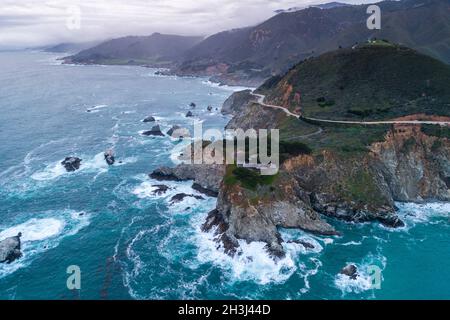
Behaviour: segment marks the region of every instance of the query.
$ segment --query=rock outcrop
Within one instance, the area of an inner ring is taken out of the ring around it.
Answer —
[[[149,136],[164,136],[164,135],[161,130],[159,125],[154,125],[151,130],[142,132],[142,135]]]
[[[11,263],[18,259],[22,256],[21,249],[21,242],[20,237],[23,235],[20,233],[16,236],[7,238],[1,241],[0,242],[0,263]]]
[[[180,193],[173,196],[170,201],[172,204],[177,203],[182,201],[186,198],[189,197],[194,198],[198,200],[203,200],[205,199],[201,196],[189,194],[184,193]]]
[[[348,276],[350,279],[355,280],[357,279],[359,275],[357,271],[358,271],[356,266],[352,264],[350,264],[346,266],[340,271],[340,275],[341,274]]]
[[[374,144],[371,148],[371,155],[376,164],[376,168],[382,177],[384,184],[388,187],[393,199],[397,201],[414,202],[420,202],[428,200],[450,201],[450,193],[448,179],[450,176],[450,140],[445,138],[440,138],[426,135],[421,129],[421,125],[396,125],[387,135],[385,141]]]
[[[188,111],[185,116],[188,117],[193,117],[193,113],[190,111]]]
[[[240,112],[252,101],[256,101],[257,98],[253,95],[251,90],[242,90],[244,91],[239,91],[234,93],[228,98],[225,101],[222,106],[221,113],[226,115],[230,114],[231,115],[235,115]]]
[[[244,188],[238,183],[231,184],[223,182],[219,193],[217,206],[215,211],[209,215],[203,227],[204,232],[215,229],[218,234],[218,238],[230,253],[236,252],[237,246],[231,249],[231,244],[237,245],[239,238],[249,242],[256,241],[266,242],[269,253],[275,257],[281,257],[285,255],[282,245],[283,240],[278,230],[279,227],[288,228],[296,228],[323,235],[334,235],[338,234],[333,227],[321,219],[320,215],[308,205],[308,197],[294,180],[287,176],[283,176],[271,186],[259,186],[253,190]]]
[[[160,184],[156,185],[153,185],[151,186],[155,188],[155,190],[153,190],[153,194],[160,195],[161,195],[167,192],[170,188],[168,186]]]
[[[153,116],[149,116],[145,118],[141,121],[145,123],[150,122],[155,122],[156,120]]]
[[[83,160],[77,157],[66,157],[61,163],[65,168],[67,172],[71,172],[75,171],[79,169],[82,161]]]
[[[184,181],[193,180],[194,182],[195,189],[209,196],[218,194],[220,186],[225,170],[224,165],[199,165],[181,164],[174,168],[166,167],[162,167],[153,171],[149,176],[153,179],[161,181]]]
[[[106,161],[108,165],[113,165],[115,163],[115,159],[114,152],[111,150],[107,150],[104,154],[105,161]]]

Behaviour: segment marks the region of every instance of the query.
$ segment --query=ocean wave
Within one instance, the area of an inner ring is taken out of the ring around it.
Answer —
[[[197,208],[202,207],[202,203],[210,197],[200,193],[192,188],[192,181],[177,182],[171,181],[159,181],[147,178],[146,180],[142,182],[130,192],[140,199],[145,200],[149,200],[162,199],[168,207],[167,211],[170,215],[177,214],[184,214],[189,213],[189,208]],[[186,196],[182,201],[176,202],[172,202],[171,199],[176,195],[182,193],[193,196]],[[164,185],[168,187],[167,191],[159,194],[155,192],[158,188],[158,185]],[[199,199],[194,197],[201,197],[204,199]]]
[[[95,172],[99,174],[107,172],[109,167],[104,158],[104,153],[102,152],[94,156],[95,157],[85,160],[84,159],[88,157],[80,156],[82,160],[79,170],[72,172],[67,172],[63,165],[60,163],[64,160],[61,159],[45,167],[42,171],[38,171],[32,174],[31,177],[33,180],[42,181],[53,180],[59,178],[63,176],[68,176],[79,173],[84,172]]]
[[[91,113],[96,113],[100,111],[100,110],[108,107],[108,105],[102,104],[98,105],[96,105],[92,107],[86,109],[86,112]]]
[[[90,224],[90,215],[83,211],[65,210],[59,211],[50,211],[39,214],[33,214],[34,218],[24,221],[12,226],[0,226],[0,241],[8,237],[15,236],[20,232],[22,233],[21,244],[22,257],[10,264],[0,264],[0,279],[15,272],[21,268],[29,266],[36,256],[46,251],[58,246],[60,241],[67,236],[71,236],[77,233],[83,228]]]
[[[227,254],[219,247],[213,232],[206,233],[199,230],[197,234],[198,255],[197,258],[200,263],[211,263],[219,267],[228,272],[230,282],[241,281],[253,281],[259,284],[264,285],[271,283],[282,283],[291,277],[297,269],[296,264],[292,256],[288,253],[284,258],[277,261],[270,257],[265,248],[266,244],[262,242],[248,242],[239,239],[239,250],[233,258]]]
[[[300,290],[301,293],[306,293],[309,289],[309,278],[317,273],[322,263],[317,259],[313,257],[306,259],[310,263],[306,264],[298,260],[299,255],[315,254],[316,255],[324,249],[314,237],[307,235],[298,229],[296,235],[289,231],[285,230],[281,232],[284,241],[282,245],[286,253],[285,257],[275,261],[269,254],[266,249],[266,244],[262,242],[252,242],[248,243],[243,240],[238,240],[239,244],[238,252],[232,257],[225,253],[217,241],[214,231],[206,233],[200,230],[200,226],[196,225],[196,243],[198,246],[198,260],[202,263],[211,263],[227,271],[228,273],[230,282],[243,281],[251,281],[261,285],[266,285],[272,283],[285,283],[295,272],[304,279],[305,287]],[[302,240],[311,244],[315,247],[313,248],[306,248],[301,243],[289,242],[289,240]]]
[[[228,91],[234,91],[232,92],[239,91],[248,90],[252,90],[256,89],[256,88],[241,86],[235,86],[225,85],[215,82],[209,81],[211,80],[206,80],[201,82],[203,83],[203,84],[211,87],[220,89]]]
[[[377,254],[370,253],[359,263],[351,262],[347,262],[347,264],[352,264],[356,266],[358,271],[357,271],[359,275],[356,279],[352,279],[345,275],[341,274],[337,274],[334,278],[334,283],[335,287],[341,290],[343,296],[350,293],[354,293],[359,294],[366,291],[372,291],[376,290],[374,283],[375,276],[374,275],[374,269],[380,270],[380,287],[383,280],[382,274],[387,264],[387,258],[378,252]]]
[[[430,222],[434,218],[450,218],[450,202],[432,202],[428,203],[395,203],[399,209],[398,213],[399,217],[403,219],[408,226],[412,226],[418,223],[425,223]]]

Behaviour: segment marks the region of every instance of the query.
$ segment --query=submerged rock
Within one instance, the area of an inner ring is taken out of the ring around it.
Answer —
[[[164,135],[161,130],[159,125],[154,125],[151,130],[147,131],[144,131],[142,134],[146,136],[164,136]]]
[[[156,120],[153,116],[149,116],[145,118],[141,121],[145,123],[150,122],[155,122]]]
[[[309,249],[313,249],[315,248],[314,245],[308,242],[301,240],[289,240],[291,241],[287,241],[287,243],[293,243],[302,245],[304,248]]]
[[[108,165],[113,165],[115,163],[115,159],[114,154],[112,150],[109,150],[104,153],[105,162],[106,161]]]
[[[203,200],[205,199],[201,196],[189,194],[183,193],[179,193],[172,197],[170,201],[172,203],[177,203],[182,201],[187,197],[192,197],[198,200]]]
[[[65,168],[68,172],[72,172],[78,170],[80,167],[82,159],[81,159],[77,157],[66,157],[61,163]]]
[[[340,275],[341,274],[348,276],[350,279],[355,280],[356,280],[359,275],[358,275],[357,271],[357,267],[354,265],[353,264],[349,264],[340,271]]]
[[[155,194],[160,195],[166,193],[170,188],[168,186],[164,185],[160,184],[162,185],[153,185],[151,186],[157,188],[152,192]]]
[[[7,238],[1,241],[0,242],[0,263],[11,263],[22,256],[21,249],[21,244],[20,237],[23,235],[20,233],[16,236]]]

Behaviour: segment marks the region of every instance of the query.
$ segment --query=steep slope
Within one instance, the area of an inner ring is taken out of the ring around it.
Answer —
[[[280,171],[274,176],[260,176],[256,170],[228,165],[218,194],[217,207],[207,218],[203,227],[205,231],[215,230],[218,242],[225,252],[232,254],[238,253],[239,239],[265,242],[269,252],[275,256],[283,256],[283,240],[277,228],[297,228],[314,233],[334,235],[339,232],[322,219],[321,215],[352,222],[375,222],[391,228],[403,227],[404,223],[396,212],[395,201],[421,202],[426,201],[450,201],[450,127],[437,125],[402,124],[371,126],[357,125],[328,125],[320,127],[286,115],[283,111],[262,106],[252,100],[236,98],[247,95],[243,92],[237,95],[227,103],[225,110],[232,110],[234,116],[226,128],[280,128]],[[295,97],[294,90],[283,90],[289,86],[296,88],[303,85],[316,94],[326,98],[339,81],[342,72],[348,76],[353,73],[346,84],[355,87],[351,95],[355,101],[366,101],[365,110],[377,110],[380,102],[389,97],[396,97],[401,101],[416,98],[415,85],[431,78],[433,93],[429,101],[439,101],[448,97],[448,67],[435,59],[419,54],[413,50],[399,46],[379,42],[349,50],[339,50],[302,63],[284,77],[271,79],[262,89],[272,100],[292,102],[291,97]],[[401,119],[431,118],[450,122],[450,117],[441,115],[448,113],[449,105],[429,104],[428,115],[412,114],[418,110],[413,102],[389,113],[406,115]],[[346,105],[336,100],[326,115],[347,118]],[[373,72],[376,77],[370,82],[364,77]],[[378,78],[382,82],[399,76],[386,84],[375,83]],[[314,135],[304,134],[316,126]],[[348,70],[341,70],[345,64]],[[363,91],[358,94],[358,87]]]
[[[93,64],[129,64],[159,66],[169,66],[180,59],[183,53],[201,41],[202,37],[188,37],[173,35],[166,35],[155,33],[149,36],[132,36],[106,41],[92,48],[82,51],[75,55],[65,58],[66,62],[70,63]]]
[[[266,100],[273,104],[281,105],[297,111],[308,117],[328,119],[347,119],[351,120],[370,119],[390,119],[411,114],[417,114],[421,113],[435,115],[450,116],[450,66],[428,56],[421,54],[414,50],[382,41],[376,41],[349,49],[342,49],[327,53],[317,57],[308,59],[293,67],[285,76],[269,79],[258,91],[267,94]]]
[[[363,42],[370,38],[387,39],[392,42],[401,43],[449,63],[450,59],[450,21],[447,16],[450,11],[450,0],[405,0],[401,1],[385,1],[378,4],[381,8],[382,16],[382,30],[370,30],[366,28],[367,12],[367,5],[334,7],[327,10],[313,7],[293,12],[281,13],[256,26],[219,33],[208,38],[188,51],[184,56],[184,60],[176,72],[183,75],[193,74],[214,75],[216,80],[228,83],[259,84],[271,75],[283,73],[300,60],[342,47],[348,47],[357,42]]]

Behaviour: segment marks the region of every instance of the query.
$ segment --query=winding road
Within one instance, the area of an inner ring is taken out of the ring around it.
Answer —
[[[298,119],[304,119],[313,121],[318,122],[326,123],[345,124],[372,125],[395,124],[424,124],[446,126],[450,126],[450,122],[446,121],[430,121],[408,120],[401,120],[397,121],[393,120],[383,121],[355,121],[333,120],[322,119],[306,117],[292,112],[286,108],[281,106],[273,105],[264,103],[265,95],[259,94],[252,92],[252,94],[258,98],[257,103],[265,107],[283,110],[288,116],[292,116]]]

